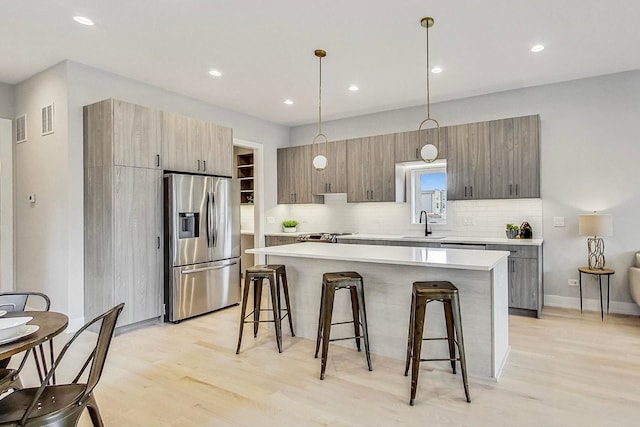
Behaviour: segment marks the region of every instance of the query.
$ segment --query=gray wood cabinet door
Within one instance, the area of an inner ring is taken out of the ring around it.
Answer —
[[[346,172],[346,141],[333,141],[326,144],[321,144],[317,148],[313,147],[312,157],[318,154],[326,155],[328,161],[326,169],[319,171],[312,168],[312,192],[316,195],[332,193],[347,193]]]
[[[161,297],[163,278],[162,244],[160,240],[162,235],[162,197],[161,192],[162,174],[161,170],[115,166],[113,179],[114,263],[114,298],[116,303],[125,302],[125,306],[118,323],[124,325],[161,316]]]
[[[297,238],[298,237],[292,236],[291,237],[285,236],[265,236],[265,247],[298,243]]]
[[[378,202],[395,200],[395,184],[394,135],[377,136],[347,140],[347,202]]]
[[[163,165],[165,170],[175,171],[194,172],[198,171],[196,159],[198,159],[200,150],[197,144],[197,129],[194,129],[194,120],[184,116],[168,112],[163,112]]]
[[[490,148],[489,125],[485,122],[460,125],[447,127],[447,198],[451,200],[474,199],[486,199],[490,197]]]
[[[515,197],[526,198],[540,197],[540,138],[539,134],[540,126],[540,118],[538,114],[532,116],[518,117],[513,119],[514,136],[514,168],[513,172],[515,185]]]
[[[425,142],[431,143],[437,147],[438,151],[438,158],[443,159],[447,158],[446,139],[447,127],[441,127],[439,139],[436,128],[424,129],[418,135],[418,130],[399,133],[394,134],[395,140],[395,163],[423,160],[420,155],[420,150]]]
[[[536,259],[528,258],[510,258],[509,261],[509,307],[533,310],[538,310],[538,280],[538,264]]]
[[[112,100],[113,104],[113,164],[117,165],[161,169],[162,137],[162,113],[142,106],[132,104],[117,100]]]
[[[311,145],[305,145],[278,149],[277,153],[278,200],[279,204],[291,204],[312,203],[311,172],[312,168]]]
[[[211,123],[206,123],[208,135],[203,141],[202,150],[202,172],[209,174],[232,177],[233,172],[233,152],[232,129],[227,127],[222,126]]]
[[[488,122],[491,130],[490,137],[491,167],[491,198],[510,198],[515,197],[514,166],[514,148],[513,119],[509,119],[499,120]]]

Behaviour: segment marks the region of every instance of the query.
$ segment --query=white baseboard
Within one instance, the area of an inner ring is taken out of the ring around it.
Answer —
[[[544,295],[544,305],[549,306],[565,308],[580,309],[580,297],[570,297],[554,295]],[[633,303],[627,302],[610,301],[610,313],[615,314],[636,315],[640,315],[640,306]],[[600,311],[600,300],[583,298],[583,310],[592,311]],[[606,311],[606,296],[603,301],[605,313]]]

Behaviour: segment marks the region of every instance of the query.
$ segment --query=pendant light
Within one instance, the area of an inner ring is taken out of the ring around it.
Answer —
[[[322,58],[326,56],[326,51],[320,49],[314,50],[314,55],[319,58],[319,85],[318,108],[318,134],[314,138],[312,142],[312,157],[314,154],[314,146],[317,147],[316,141],[320,138],[324,139],[325,149],[325,155],[327,152],[327,145],[328,139],[322,132],[321,99],[322,101]],[[313,167],[317,170],[322,170],[326,168],[327,164],[327,156],[318,153],[313,157]]]
[[[429,141],[427,137],[427,132],[426,131],[424,141],[420,134],[426,124],[435,124],[436,134],[436,138],[435,142],[439,145],[440,139],[440,127],[438,122],[430,116],[430,105],[429,82],[430,67],[429,64],[429,28],[434,25],[434,19],[431,17],[425,17],[421,19],[421,25],[426,31],[426,101],[427,117],[420,124],[418,131],[419,146],[421,146],[420,155],[423,161],[430,163],[437,159],[438,153],[437,146],[431,143],[435,141]]]

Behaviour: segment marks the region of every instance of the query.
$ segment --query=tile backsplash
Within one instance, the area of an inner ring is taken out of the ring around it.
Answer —
[[[279,224],[282,220],[290,218],[299,221],[298,230],[304,232],[354,232],[372,234],[421,234],[424,225],[410,223],[410,203],[346,203],[346,194],[325,195],[325,204],[291,205],[286,218],[277,218],[275,227],[267,226],[267,232],[281,232]],[[542,238],[542,199],[502,199],[491,200],[448,201],[447,225],[432,225],[433,235],[492,237],[505,237],[505,224],[510,223],[519,225],[525,220],[532,226],[534,238]]]

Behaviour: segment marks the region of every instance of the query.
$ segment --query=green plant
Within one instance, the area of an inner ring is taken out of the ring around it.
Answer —
[[[520,231],[519,230],[519,227],[517,225],[511,224],[506,224],[506,230],[512,230],[516,232]]]
[[[286,220],[282,222],[283,227],[289,228],[293,228],[297,226],[299,224],[298,221],[294,220]]]

